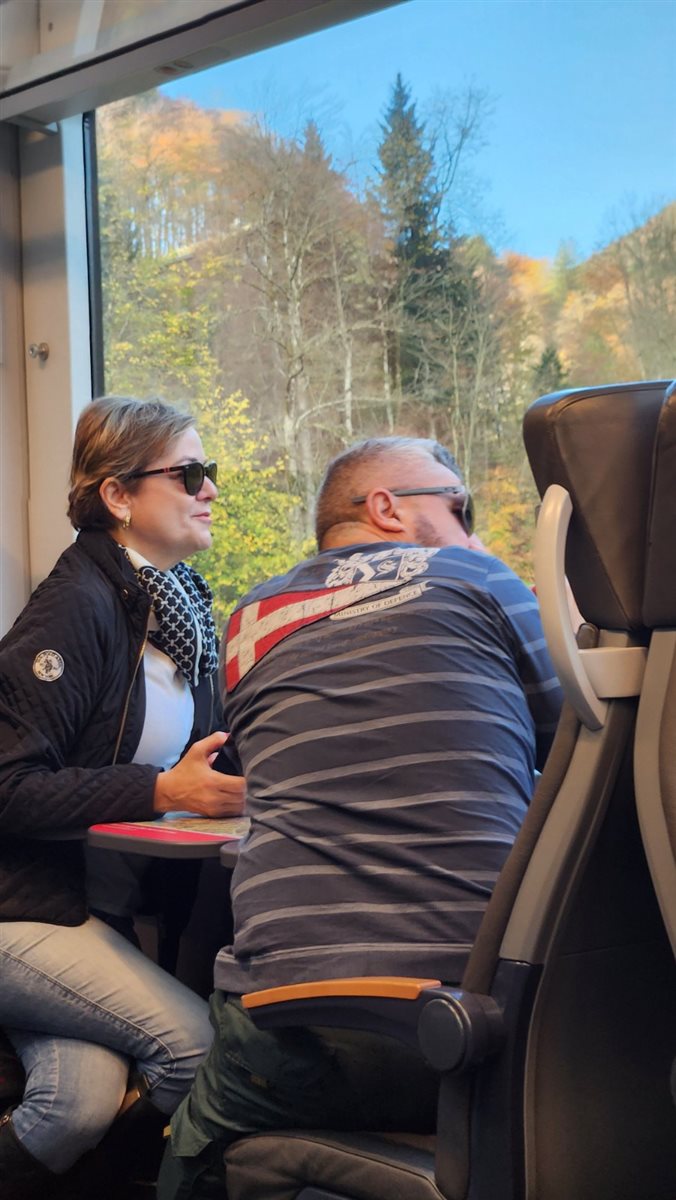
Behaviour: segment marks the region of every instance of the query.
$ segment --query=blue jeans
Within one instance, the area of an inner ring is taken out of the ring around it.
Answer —
[[[92,917],[82,926],[68,927],[28,922],[0,922],[0,1020],[22,1060],[27,1076],[24,1100],[12,1113],[13,1129],[26,1150],[51,1171],[62,1173],[101,1139],[121,1105],[131,1061],[147,1080],[150,1099],[161,1112],[172,1113],[187,1092],[212,1039],[206,1003],[159,967],[102,921]]]

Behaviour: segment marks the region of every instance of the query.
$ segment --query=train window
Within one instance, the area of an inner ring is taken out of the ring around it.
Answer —
[[[212,550],[204,563],[222,619],[238,595],[264,576],[283,570],[312,545],[312,497],[322,465],[332,453],[360,436],[396,432],[437,437],[455,451],[476,499],[478,530],[492,549],[528,578],[534,498],[521,443],[521,417],[534,396],[569,386],[675,374],[676,271],[675,128],[654,68],[658,48],[676,40],[673,6],[610,1],[602,4],[414,0],[102,107],[96,114],[105,390],[188,401],[196,410],[208,452],[221,462],[221,507]]]

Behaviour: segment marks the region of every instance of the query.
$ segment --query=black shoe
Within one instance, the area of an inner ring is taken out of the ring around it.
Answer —
[[[0,1190],[3,1200],[34,1200],[38,1197],[42,1200],[51,1200],[59,1183],[59,1178],[36,1160],[23,1146],[15,1134],[11,1119],[11,1112],[7,1111],[0,1119]]]

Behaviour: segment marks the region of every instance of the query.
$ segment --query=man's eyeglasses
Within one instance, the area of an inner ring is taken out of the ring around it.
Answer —
[[[197,495],[203,486],[206,476],[213,484],[217,483],[218,466],[214,460],[203,464],[196,461],[176,466],[129,473],[122,477],[125,480],[137,479],[155,475],[181,473],[183,485],[188,495],[193,496]]]
[[[472,533],[474,525],[474,508],[471,496],[462,485],[450,485],[448,486],[392,489],[388,489],[392,495],[399,497],[423,495],[448,495],[452,501],[452,511],[458,516],[468,537]],[[365,502],[367,495],[352,498],[352,504],[360,504]]]

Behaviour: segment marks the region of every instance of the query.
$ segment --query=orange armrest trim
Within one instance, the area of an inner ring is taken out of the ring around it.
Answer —
[[[329,980],[283,986],[245,994],[241,997],[243,1006],[248,1010],[264,1006],[298,1000],[337,997],[370,997],[393,998],[405,1000],[417,1000],[423,991],[431,987],[441,987],[441,981],[434,979],[423,979],[408,977],[361,977]]]

